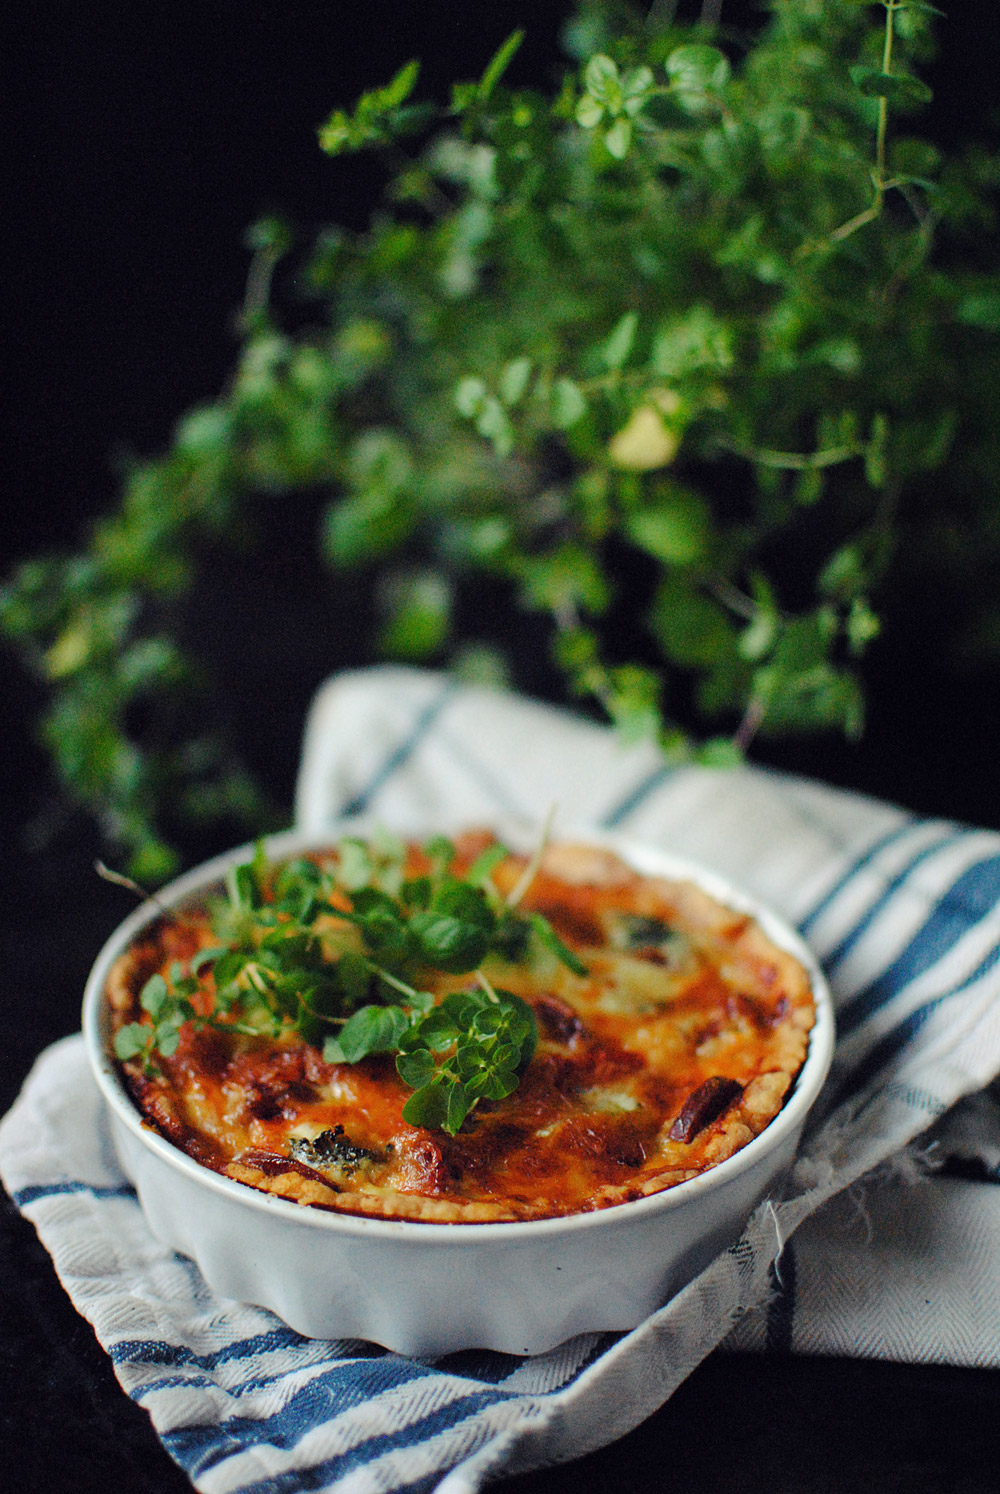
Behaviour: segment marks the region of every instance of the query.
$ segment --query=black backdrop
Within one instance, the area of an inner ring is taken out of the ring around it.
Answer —
[[[116,453],[155,454],[183,409],[220,388],[233,356],[232,326],[245,272],[244,227],[263,212],[279,210],[301,226],[363,220],[375,183],[365,166],[326,162],[315,145],[315,124],[415,54],[424,58],[424,84],[440,94],[453,76],[474,75],[515,24],[530,28],[515,77],[542,83],[556,64],[561,4],[548,0],[353,7],[336,0],[166,6],[137,3],[21,8],[4,47],[7,167],[4,367],[7,383],[0,569],[40,549],[71,547],[114,497]],[[991,1435],[1000,1395],[992,1372],[776,1359],[760,1362],[714,1356],[647,1427],[572,1471],[518,1481],[525,1493],[634,1483],[642,1490],[852,1490],[860,1483],[909,1491],[996,1488],[1000,1466]],[[131,901],[92,876],[95,836],[82,821],[53,817],[51,783],[31,733],[38,692],[8,654],[0,651],[3,735],[0,814],[9,871],[0,896],[0,1113],[11,1103],[35,1053],[77,1025],[79,994],[93,954]],[[87,1325],[70,1309],[30,1228],[7,1204],[0,1235],[0,1445],[10,1486],[31,1490],[180,1490],[186,1486],[119,1391]],[[877,646],[870,733],[856,749],[831,741],[770,750],[770,760],[893,798],[914,808],[1000,826],[990,711],[994,677],[951,679],[903,629]],[[240,576],[220,567],[217,598],[201,601],[237,725],[256,719],[250,754],[277,795],[289,799],[301,720],[311,690],[330,669],[367,658],[365,641],[304,553],[277,554],[257,580],[253,615],[240,608]],[[943,26],[944,52],[935,72],[937,133],[944,142],[987,131],[997,22],[991,7],[961,5]],[[263,730],[254,708],[261,678],[247,666],[243,638],[251,632],[277,684]],[[327,609],[332,638],[301,646],[318,609]],[[545,690],[550,680],[523,662],[522,686]]]

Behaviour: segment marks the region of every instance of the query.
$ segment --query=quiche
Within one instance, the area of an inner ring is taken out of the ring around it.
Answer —
[[[106,985],[113,1041],[127,1088],[146,1123],[202,1165],[239,1182],[308,1207],[384,1218],[468,1224],[542,1219],[607,1208],[695,1178],[747,1145],[780,1111],[804,1061],[816,1011],[809,973],[750,916],[715,899],[694,882],[643,874],[600,844],[553,844],[532,858],[508,851],[477,830],[449,842],[401,846],[390,855],[352,840],[284,866],[241,867],[225,896],[164,911],[115,962]]]

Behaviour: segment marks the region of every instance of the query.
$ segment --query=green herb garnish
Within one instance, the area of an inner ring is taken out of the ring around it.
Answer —
[[[502,898],[490,876],[507,851],[498,846],[486,849],[462,877],[454,873],[455,847],[439,836],[423,848],[429,871],[413,878],[405,875],[406,847],[386,838],[368,843],[352,838],[339,843],[336,860],[323,865],[304,857],[272,868],[260,847],[252,860],[233,868],[226,880],[227,895],[214,910],[213,927],[219,943],[147,980],[139,999],[151,1021],[126,1024],[115,1036],[115,1052],[122,1061],[140,1058],[148,1073],[155,1070],[155,1054],[169,1058],[177,1049],[183,1024],[274,1037],[293,1031],[322,1049],[326,1061],[355,1063],[372,1054],[395,1054],[398,1075],[413,1091],[402,1112],[406,1122],[456,1133],[480,1099],[500,1100],[514,1091],[538,1041],[531,1005],[513,993],[493,985],[480,966],[487,957],[531,958],[545,948],[578,976],[587,970],[540,913],[515,910],[525,886],[523,877],[510,900]],[[473,977],[472,987],[446,994],[439,1002],[416,982],[433,971]],[[214,978],[214,999],[195,1004],[209,971]]]

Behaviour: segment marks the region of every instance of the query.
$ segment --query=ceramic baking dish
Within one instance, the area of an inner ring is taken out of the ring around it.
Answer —
[[[202,1167],[144,1122],[127,1094],[110,1051],[105,987],[112,964],[160,909],[147,903],[122,923],[101,951],[87,983],[83,1021],[92,1069],[107,1106],[114,1143],[126,1175],[133,1181],[151,1230],[164,1244],[192,1258],[217,1293],[266,1307],[307,1337],[363,1338],[408,1355],[431,1356],[474,1346],[518,1354],[538,1353],[580,1332],[633,1328],[738,1237],[750,1213],[765,1197],[776,1196],[833,1055],[833,1019],[829,992],[816,960],[797,934],[776,915],[711,871],[654,848],[606,836],[564,835],[560,839],[590,839],[612,849],[641,873],[693,880],[719,901],[755,917],[769,937],[803,962],[812,982],[817,1012],[806,1060],[784,1106],[758,1137],[706,1173],[654,1195],[587,1213],[513,1223],[441,1224],[362,1217],[308,1208],[256,1190]],[[170,883],[157,901],[171,907],[218,888],[227,870],[253,852],[244,845]],[[275,859],[333,842],[292,833],[270,839],[266,848]],[[518,836],[505,834],[506,842],[517,848]]]

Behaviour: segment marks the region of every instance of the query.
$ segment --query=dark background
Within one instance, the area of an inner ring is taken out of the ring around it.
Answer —
[[[248,262],[242,234],[254,217],[278,210],[305,232],[324,221],[361,225],[379,186],[373,167],[326,161],[314,143],[317,123],[416,54],[424,59],[423,88],[442,96],[453,77],[474,76],[516,24],[530,31],[511,77],[543,84],[558,64],[557,30],[565,7],[550,0],[359,7],[328,1],[157,6],[141,3],[22,10],[4,44],[6,186],[4,515],[0,531],[0,571],[38,550],[73,547],[117,494],[116,463],[124,451],[155,455],[185,408],[219,391],[235,354],[233,327]],[[659,1415],[623,1443],[568,1470],[517,1482],[523,1494],[568,1488],[714,1491],[991,1489],[1000,1483],[995,1435],[1000,1385],[992,1372],[842,1362],[712,1356]],[[0,1113],[11,1103],[33,1058],[48,1042],[76,1028],[82,983],[95,952],[132,900],[93,877],[96,840],[88,824],[56,812],[44,758],[31,739],[40,695],[8,653],[0,649],[3,725],[0,824],[9,867],[0,899]],[[178,1490],[188,1487],[119,1389],[89,1327],[70,1308],[30,1227],[5,1202],[0,1235],[0,1452],[11,1487],[32,1490]],[[856,748],[831,739],[769,749],[763,759],[894,799],[918,810],[1000,827],[993,720],[998,679],[984,672],[954,678],[899,616],[872,652],[870,731]],[[255,722],[249,754],[279,799],[290,800],[301,720],[312,690],[331,669],[369,657],[352,597],[338,596],[302,549],[289,549],[254,576],[252,610],[238,565],[220,562],[196,608],[236,721]],[[934,71],[934,132],[943,144],[990,132],[998,22],[990,7],[959,5],[941,28],[942,56]],[[544,692],[553,682],[522,646],[519,685]],[[725,17],[740,21],[752,7],[726,3]],[[258,708],[262,669],[269,705],[264,725]]]

